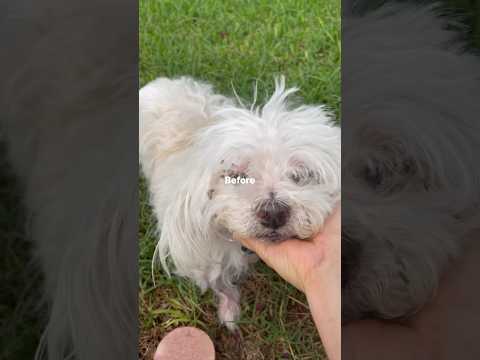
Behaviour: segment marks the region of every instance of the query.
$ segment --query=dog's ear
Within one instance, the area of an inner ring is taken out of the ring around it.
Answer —
[[[177,79],[159,78],[149,83],[140,90],[139,95],[139,153],[143,171],[148,179],[156,163],[163,161],[173,154],[186,148],[191,145],[193,137],[197,131],[209,125],[213,120],[211,112],[214,107],[225,103],[229,100],[224,97],[213,93],[212,86],[186,77]]]
[[[199,270],[208,265],[213,245],[210,240],[210,222],[205,218],[208,218],[208,186],[202,186],[200,180],[198,184],[192,183],[190,187],[177,192],[177,196],[166,209],[160,232],[160,237],[156,248],[152,265],[159,259],[165,271],[170,275],[169,265],[173,265],[176,274],[196,278],[192,271]]]

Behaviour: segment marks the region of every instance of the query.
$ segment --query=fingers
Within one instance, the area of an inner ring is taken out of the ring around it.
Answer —
[[[241,244],[250,250],[254,252],[259,256],[260,256],[261,258],[265,251],[265,246],[266,246],[264,242],[256,240],[257,239],[247,238],[243,238],[236,234],[233,234],[233,239],[240,242]]]
[[[238,241],[244,246],[255,253],[265,262],[270,266],[276,262],[278,258],[282,258],[286,255],[292,254],[297,252],[301,253],[305,246],[308,244],[304,241],[293,239],[286,240],[279,243],[271,243],[257,239],[253,238],[243,238],[239,236],[234,236],[233,238]]]

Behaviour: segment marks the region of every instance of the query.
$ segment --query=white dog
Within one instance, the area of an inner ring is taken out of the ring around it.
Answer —
[[[339,199],[341,182],[340,173],[340,129],[335,126],[331,116],[323,106],[289,106],[286,99],[298,89],[285,89],[285,78],[277,79],[275,93],[264,106],[247,108],[241,103],[214,93],[210,85],[183,77],[178,79],[159,78],[142,88],[139,95],[140,123],[139,133],[140,161],[151,191],[151,201],[159,224],[160,236],[155,253],[168,273],[167,259],[170,258],[178,275],[190,278],[202,289],[212,288],[219,299],[218,317],[229,329],[235,329],[234,321],[239,318],[239,294],[235,281],[247,270],[249,258],[239,243],[232,240],[233,233],[266,241],[279,241],[289,238],[307,239],[320,230],[325,219]]]

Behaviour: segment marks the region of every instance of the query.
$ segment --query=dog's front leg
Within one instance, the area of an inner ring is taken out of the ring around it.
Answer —
[[[239,306],[240,294],[238,288],[225,285],[216,284],[213,289],[218,299],[218,316],[221,323],[225,325],[230,331],[234,331],[238,328],[235,322],[239,319],[240,315],[240,304]]]

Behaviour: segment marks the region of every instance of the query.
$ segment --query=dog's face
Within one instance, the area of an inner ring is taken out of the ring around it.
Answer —
[[[217,126],[213,126],[208,133],[209,140],[216,144],[217,149],[211,156],[215,158],[208,193],[209,207],[214,223],[228,230],[228,232],[269,241],[279,241],[289,238],[306,239],[318,232],[339,196],[340,186],[340,130],[327,122],[327,115],[319,108],[314,111],[280,111],[269,117],[267,113],[260,114],[246,111],[240,116],[233,114]]]

